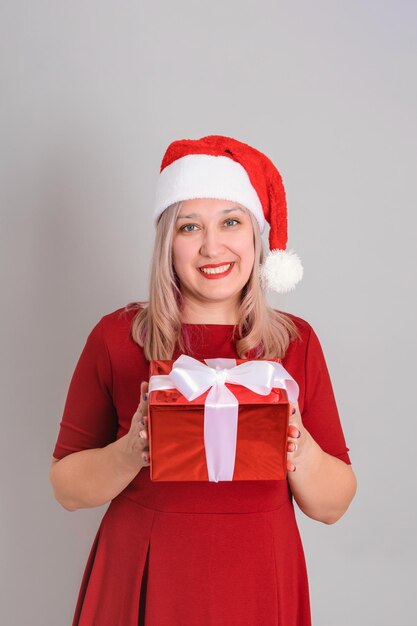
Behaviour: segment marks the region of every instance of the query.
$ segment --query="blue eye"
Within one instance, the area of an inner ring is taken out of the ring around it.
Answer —
[[[189,223],[191,224],[186,224],[181,227],[180,231],[189,233],[194,232],[194,230],[198,228],[199,227],[195,224]],[[229,218],[223,223],[228,225],[229,226],[235,226],[235,225],[240,223],[238,219],[233,218]]]
[[[187,232],[193,232],[193,230],[185,230],[189,227],[193,227],[197,225],[194,224],[187,224],[183,226],[179,229],[182,231]]]

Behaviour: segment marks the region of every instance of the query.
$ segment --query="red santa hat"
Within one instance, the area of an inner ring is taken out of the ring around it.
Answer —
[[[247,208],[255,216],[262,234],[267,221],[270,225],[269,238],[270,251],[260,269],[261,281],[265,288],[282,293],[290,292],[303,277],[303,269],[300,259],[293,250],[286,250],[287,240],[287,208],[285,191],[280,173],[268,157],[248,144],[226,136],[211,135],[196,139],[185,139],[174,141],[169,145],[162,160],[156,188],[154,216],[156,221],[164,210],[173,203],[184,200],[198,198],[214,198],[237,202]]]

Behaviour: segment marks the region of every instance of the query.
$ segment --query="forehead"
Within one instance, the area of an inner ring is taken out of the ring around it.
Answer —
[[[220,199],[210,198],[196,198],[183,201],[179,212],[179,216],[208,216],[226,213],[229,213],[235,209],[241,213],[248,213],[247,209],[238,202]]]

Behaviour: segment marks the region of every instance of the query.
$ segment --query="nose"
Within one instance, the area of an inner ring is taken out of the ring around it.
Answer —
[[[205,257],[211,258],[215,258],[221,255],[224,250],[224,246],[221,236],[216,229],[207,228],[204,232],[200,250],[200,254]]]

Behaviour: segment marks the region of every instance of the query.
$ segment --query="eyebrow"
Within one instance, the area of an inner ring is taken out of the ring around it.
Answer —
[[[189,219],[201,217],[201,214],[197,213],[192,213],[188,215],[179,215],[176,220],[183,219]],[[233,211],[238,210],[244,213],[244,211],[241,207],[237,206],[236,206],[229,209],[226,209],[219,212],[219,214],[227,214],[233,212]]]

